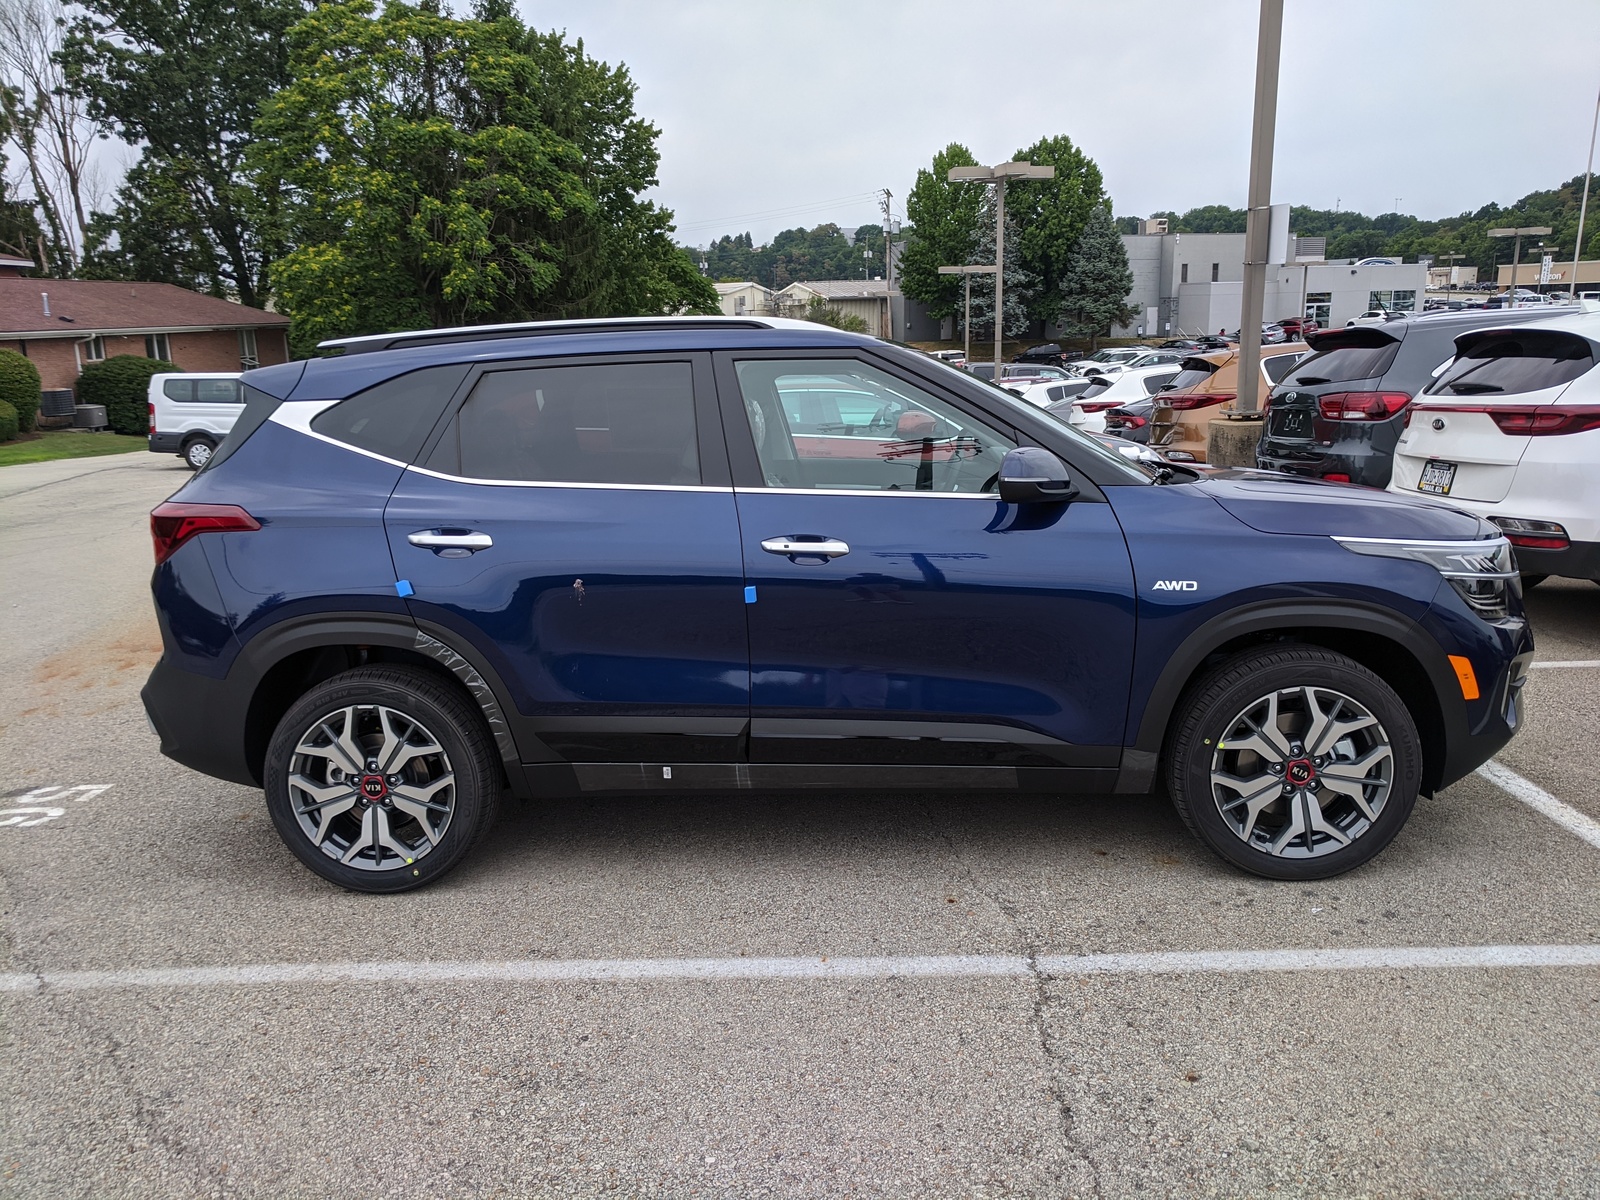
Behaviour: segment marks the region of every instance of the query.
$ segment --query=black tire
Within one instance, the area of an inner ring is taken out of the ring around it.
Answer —
[[[1521,585],[1524,591],[1529,590],[1536,587],[1548,578],[1548,574],[1527,574],[1525,573],[1521,575]]]
[[[1394,691],[1373,672],[1344,656],[1315,646],[1283,645],[1246,652],[1216,666],[1190,686],[1176,713],[1166,752],[1167,781],[1174,805],[1193,834],[1223,859],[1253,874],[1284,880],[1324,879],[1349,871],[1376,856],[1401,829],[1414,807],[1423,768],[1420,739],[1409,712]],[[1252,713],[1278,712],[1280,737],[1293,750],[1297,719],[1302,733],[1309,722],[1313,694],[1320,711],[1358,720],[1362,710],[1377,722],[1330,744],[1327,762],[1313,760],[1309,747],[1278,765],[1241,745],[1238,729],[1247,728]],[[1369,755],[1378,758],[1374,770],[1388,775],[1357,786],[1362,809],[1328,781],[1337,768],[1347,789],[1351,772]],[[1213,769],[1241,780],[1255,771],[1259,813],[1243,798],[1247,791],[1213,784]],[[1312,829],[1292,836],[1292,827],[1303,811],[1306,826],[1314,819],[1341,830],[1336,838]],[[1286,795],[1268,776],[1288,778],[1290,773],[1310,781],[1303,790]],[[1275,831],[1284,836],[1285,857],[1258,846]],[[1230,806],[1246,828],[1241,832],[1222,811]],[[1390,752],[1385,766],[1380,747]]]
[[[493,823],[503,783],[502,765],[480,712],[451,682],[422,669],[402,666],[373,666],[353,669],[327,679],[303,695],[281,719],[268,746],[264,771],[267,808],[284,843],[308,868],[329,881],[352,891],[386,893],[410,890],[433,882],[455,867]],[[370,756],[382,742],[382,725],[407,730],[400,720],[411,722],[404,745],[415,753],[396,775],[376,773],[385,797],[370,802],[361,797],[369,774],[350,786],[331,764],[345,759],[332,735],[353,720],[352,741]],[[333,816],[325,818],[295,797],[312,798],[302,787],[309,780],[330,792],[343,787],[354,800],[329,800]],[[326,738],[328,755],[296,753],[314,738]],[[427,807],[429,823],[443,821],[442,828],[433,832],[411,813]],[[419,794],[450,810],[440,814],[413,799]],[[439,748],[440,754],[420,754],[417,746]],[[382,781],[403,780],[392,793]],[[422,789],[403,797],[399,787]],[[351,855],[357,866],[338,861]]]
[[[216,448],[217,443],[208,437],[197,437],[185,442],[182,451],[182,456],[186,464],[192,469],[197,471],[205,466],[210,459]]]

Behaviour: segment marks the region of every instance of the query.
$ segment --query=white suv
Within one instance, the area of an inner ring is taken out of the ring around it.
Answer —
[[[1498,523],[1514,546],[1526,580],[1553,575],[1600,580],[1600,339],[1600,310],[1505,327],[1474,330],[1456,338],[1457,353],[1407,412],[1407,426],[1396,447],[1390,491],[1437,496]]]
[[[227,373],[164,373],[151,376],[148,391],[149,427],[148,447],[151,452],[177,454],[196,470],[204,466],[232,427],[244,405],[239,372]]]

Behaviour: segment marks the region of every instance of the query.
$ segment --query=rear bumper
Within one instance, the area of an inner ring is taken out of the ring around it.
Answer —
[[[1573,542],[1564,550],[1549,550],[1515,547],[1514,551],[1517,563],[1522,573],[1530,575],[1549,575],[1574,578],[1600,580],[1600,543],[1585,543]]]
[[[162,754],[201,773],[254,788],[261,784],[247,765],[244,750],[247,702],[230,682],[185,671],[172,664],[165,655],[157,663],[140,695],[146,711],[159,739]]]
[[[182,447],[183,434],[175,433],[157,433],[148,434],[148,449],[152,453],[180,454]]]
[[[1389,454],[1364,453],[1344,453],[1301,443],[1292,446],[1264,437],[1258,445],[1256,457],[1257,468],[1289,474],[1322,479],[1331,474],[1348,476],[1348,482],[1379,488],[1385,488],[1390,481],[1393,459]]]

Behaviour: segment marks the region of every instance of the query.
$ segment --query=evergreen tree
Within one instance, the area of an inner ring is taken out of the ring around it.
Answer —
[[[1094,211],[1075,246],[1060,286],[1060,300],[1064,327],[1072,334],[1091,338],[1091,350],[1113,325],[1126,324],[1136,313],[1126,302],[1133,286],[1133,278],[1122,239],[1115,227],[1109,209],[1102,207]]]
[[[1004,309],[1004,336],[1019,337],[1027,333],[1034,320],[1032,314],[1038,302],[1041,285],[1040,277],[1026,266],[1020,233],[1020,223],[1008,210],[1006,220],[1003,305]],[[992,338],[994,333],[994,284],[992,275],[975,275],[972,279],[971,321],[973,338]],[[992,193],[984,202],[980,212],[976,244],[967,261],[972,265],[992,265],[995,261],[995,213]]]

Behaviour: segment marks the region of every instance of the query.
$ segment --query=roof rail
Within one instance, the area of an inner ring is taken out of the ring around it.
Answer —
[[[747,318],[719,317],[631,317],[569,320],[549,320],[410,331],[330,339],[318,343],[318,350],[345,355],[382,351],[388,349],[518,337],[558,335],[595,331],[641,331],[721,328],[765,329],[780,327],[778,321]]]

